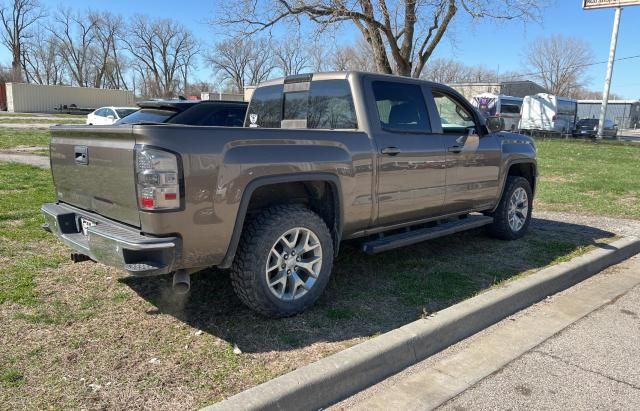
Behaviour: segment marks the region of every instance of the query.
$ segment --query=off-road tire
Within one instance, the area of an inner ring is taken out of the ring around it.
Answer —
[[[494,222],[487,227],[487,230],[490,235],[503,240],[514,240],[520,238],[526,234],[531,220],[532,205],[533,198],[531,186],[527,179],[519,176],[508,176],[500,201],[495,211],[489,214],[494,218]],[[513,194],[519,188],[523,188],[527,194],[528,208],[526,219],[524,225],[518,231],[514,231],[510,226],[508,216],[509,206],[509,202]]]
[[[236,294],[244,304],[257,313],[266,317],[276,318],[293,316],[304,311],[316,302],[326,287],[331,273],[334,254],[331,234],[324,221],[316,214],[310,210],[302,207],[285,205],[266,208],[248,220],[245,224],[238,248],[230,271],[232,284]],[[322,248],[322,265],[316,282],[307,293],[295,300],[283,301],[277,298],[271,291],[267,283],[265,270],[266,262],[273,244],[287,231],[296,227],[303,227],[312,231],[317,236]]]

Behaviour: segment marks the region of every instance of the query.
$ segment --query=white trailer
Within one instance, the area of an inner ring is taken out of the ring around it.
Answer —
[[[562,97],[544,93],[540,93],[535,95],[525,97],[522,105],[519,129],[524,132],[534,132],[538,131],[543,132],[565,134],[571,133],[575,126],[577,115],[577,101],[573,99]]]
[[[39,112],[48,113],[56,112],[61,107],[68,109],[72,107],[84,108],[89,111],[99,107],[108,106],[132,106],[135,102],[134,93],[130,90],[105,89],[65,86],[40,85],[25,83],[6,83],[7,112],[16,112],[35,113]]]

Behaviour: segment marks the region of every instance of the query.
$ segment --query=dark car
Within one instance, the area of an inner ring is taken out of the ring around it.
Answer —
[[[580,119],[576,124],[576,126],[572,133],[573,137],[589,137],[593,138],[596,137],[598,131],[599,119]],[[604,125],[603,137],[616,138],[618,130],[616,125],[610,120],[605,120]]]
[[[116,125],[143,123],[159,123],[210,126],[242,127],[248,104],[244,102],[226,101],[201,101],[179,100],[163,100],[161,101],[147,101],[138,103],[139,110],[117,122]]]

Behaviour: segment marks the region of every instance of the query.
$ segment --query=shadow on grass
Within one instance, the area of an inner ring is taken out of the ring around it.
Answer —
[[[495,240],[485,235],[482,229],[467,232],[372,256],[360,254],[358,241],[346,242],[335,264],[330,283],[318,303],[305,313],[292,318],[273,320],[258,316],[244,306],[234,294],[227,273],[214,268],[192,275],[192,290],[188,296],[178,297],[171,292],[171,276],[147,279],[130,277],[122,280],[141,296],[156,306],[148,314],[168,314],[196,328],[238,345],[245,352],[262,352],[298,349],[320,342],[339,342],[383,333],[417,319],[422,315],[440,310],[470,297],[496,284],[525,272],[570,259],[584,252],[586,247],[608,247],[601,240],[612,237],[612,233],[591,227],[534,218],[529,233],[522,239],[510,242]]]

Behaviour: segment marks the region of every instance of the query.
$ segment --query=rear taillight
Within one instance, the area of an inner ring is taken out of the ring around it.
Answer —
[[[140,146],[136,148],[136,166],[138,203],[141,210],[171,210],[180,208],[180,180],[177,155],[163,150]]]

